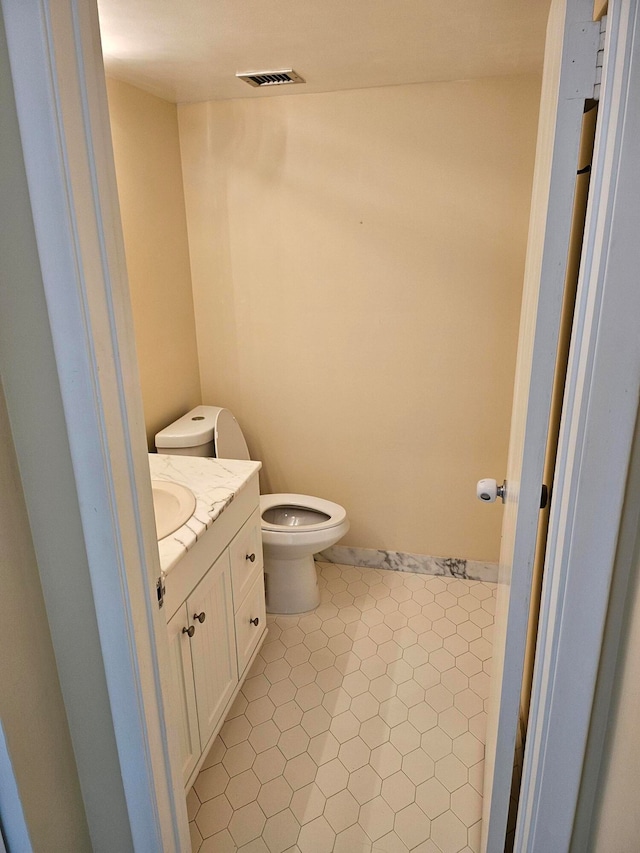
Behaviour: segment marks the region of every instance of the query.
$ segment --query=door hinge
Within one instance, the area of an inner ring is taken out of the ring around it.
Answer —
[[[599,100],[604,56],[604,54],[607,15],[603,15],[600,21],[600,30],[598,48],[596,60],[596,72],[594,85],[593,100]]]
[[[156,587],[158,606],[160,610],[164,606],[164,597],[166,592],[165,579],[165,573],[161,571],[161,573],[157,580]]]

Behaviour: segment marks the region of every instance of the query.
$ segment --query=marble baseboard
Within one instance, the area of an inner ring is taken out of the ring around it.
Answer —
[[[454,558],[445,558],[401,552],[340,546],[334,546],[314,556],[317,560],[332,563],[398,571],[492,582],[498,582],[498,564]]]

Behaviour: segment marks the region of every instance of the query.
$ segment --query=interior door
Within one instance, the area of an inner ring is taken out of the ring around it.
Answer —
[[[488,710],[483,809],[482,851],[500,853],[504,850],[519,713],[531,587],[550,408],[569,245],[582,118],[586,100],[593,96],[600,25],[592,21],[593,5],[591,0],[553,0],[548,23],[539,123],[512,414],[495,627],[492,679]]]

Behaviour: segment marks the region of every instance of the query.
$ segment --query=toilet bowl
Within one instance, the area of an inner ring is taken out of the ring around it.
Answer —
[[[268,612],[286,614],[308,612],[318,606],[320,598],[313,555],[337,543],[348,532],[349,524],[345,509],[338,504],[313,496],[286,493],[261,496],[260,505],[266,591],[266,608]],[[198,406],[157,434],[155,438],[156,448],[159,453],[249,460],[249,452],[239,424],[227,409],[210,406]]]
[[[338,504],[312,496],[285,493],[260,496],[260,505],[263,549],[267,579],[267,594],[271,603],[269,612],[288,613],[297,613],[314,609],[319,603],[319,592],[313,555],[335,544],[348,532],[349,525],[345,509]]]

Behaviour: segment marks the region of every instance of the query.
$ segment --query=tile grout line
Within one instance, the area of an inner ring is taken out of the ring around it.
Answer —
[[[269,617],[270,634],[226,721],[193,788],[199,805],[192,821],[201,852],[245,849],[264,853],[377,850],[464,853],[478,849],[484,732],[495,588],[486,582],[318,563],[321,604],[315,613],[289,617]]]

